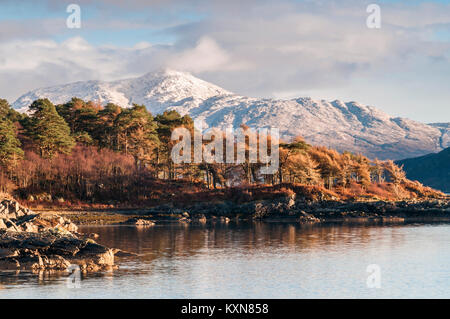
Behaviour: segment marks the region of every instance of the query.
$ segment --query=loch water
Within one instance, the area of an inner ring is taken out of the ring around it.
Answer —
[[[450,223],[374,224],[339,224],[303,225],[292,223],[267,223],[263,222],[237,223],[223,224],[189,225],[178,224],[148,227],[114,226],[82,226],[79,231],[99,234],[98,243],[134,253],[138,256],[117,258],[119,269],[109,272],[85,275],[81,274],[80,279],[68,278],[69,273],[0,272],[0,298],[450,298]]]

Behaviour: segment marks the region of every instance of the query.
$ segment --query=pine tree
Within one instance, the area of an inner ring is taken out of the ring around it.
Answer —
[[[72,133],[77,133],[78,131],[77,129],[79,117],[78,116],[78,111],[86,107],[86,102],[79,98],[73,97],[70,101],[64,104],[60,104],[55,106],[56,109],[59,115],[61,115],[69,126]]]
[[[11,121],[12,122],[16,122],[23,118],[23,115],[22,115],[10,107],[10,106],[7,100],[3,99],[0,99],[0,118],[5,118]]]
[[[156,130],[157,125],[153,118],[144,105],[137,105],[135,103],[131,109],[126,109],[118,115],[115,122],[116,124],[116,128],[119,132],[121,150],[128,154],[133,155],[138,169],[140,168],[141,163],[150,161],[153,150],[157,147],[159,141]]]
[[[20,148],[21,144],[16,135],[16,129],[13,122],[7,118],[8,113],[3,113],[4,109],[2,104],[0,112],[0,165],[8,168],[16,165],[18,160],[23,157],[24,151]]]
[[[102,105],[92,102],[85,102],[81,99],[73,97],[68,103],[55,106],[59,115],[61,115],[69,126],[72,134],[77,142],[86,145],[101,144],[97,141],[93,142],[102,123],[97,113],[102,110]]]
[[[167,169],[168,171],[169,179],[173,179],[175,174],[174,170],[174,166],[170,156],[174,143],[171,139],[171,135],[173,130],[178,127],[185,127],[193,132],[194,125],[192,120],[189,115],[181,116],[175,109],[170,111],[166,111],[162,114],[158,114],[155,118],[158,125],[157,131],[160,142],[161,141],[160,145],[157,150],[157,163],[166,162]]]
[[[120,115],[123,110],[120,106],[112,103],[108,103],[103,109],[98,112],[99,124],[92,137],[96,140],[99,146],[111,149],[117,151],[119,150],[119,130],[116,126],[116,118]]]
[[[51,158],[57,153],[69,154],[75,143],[73,138],[70,134],[70,128],[62,117],[58,114],[54,105],[47,99],[39,99],[32,103],[30,107],[30,111],[33,112],[28,130],[28,134],[36,143],[42,157]]]
[[[10,106],[6,99],[0,99],[0,118],[7,118],[8,115],[10,111]]]

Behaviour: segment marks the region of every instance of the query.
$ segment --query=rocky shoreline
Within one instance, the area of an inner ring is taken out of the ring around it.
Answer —
[[[209,220],[225,221],[234,219],[271,221],[276,220],[290,220],[303,223],[336,222],[355,219],[384,220],[394,219],[399,220],[450,220],[450,200],[446,199],[425,201],[403,201],[399,202],[377,201],[356,202],[346,201],[312,201],[296,200],[295,195],[275,200],[263,200],[239,204],[231,202],[209,203],[198,203],[189,207],[179,208],[172,206],[161,206],[148,210],[145,215],[158,221],[165,216],[175,216],[180,220],[186,222],[205,222]]]
[[[293,195],[287,197],[269,200],[263,200],[239,203],[229,201],[213,202],[203,202],[181,207],[175,204],[169,205],[162,205],[146,209],[136,209],[108,211],[76,212],[60,212],[75,220],[77,224],[113,224],[143,226],[151,226],[159,224],[178,222],[185,223],[197,223],[202,224],[210,222],[227,223],[231,221],[280,221],[306,223],[315,223],[360,221],[450,221],[450,199],[404,201],[341,201],[335,200],[312,201],[298,199]]]
[[[18,202],[6,198],[0,202],[0,270],[29,270],[33,271],[48,270],[65,270],[72,265],[76,265],[84,272],[100,271],[115,268],[114,261],[114,255],[119,251],[97,244],[91,236],[78,233],[78,227],[68,219],[55,214],[41,215],[21,206]]]

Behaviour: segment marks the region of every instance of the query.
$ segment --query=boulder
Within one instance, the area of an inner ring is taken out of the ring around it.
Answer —
[[[111,249],[98,244],[91,239],[81,239],[73,235],[59,234],[53,231],[49,231],[37,233],[0,231],[0,269],[41,270],[65,270],[69,265],[74,264],[79,265],[82,270],[87,271],[97,271],[108,268],[114,267],[114,251]]]
[[[155,225],[155,222],[151,221],[153,220],[143,219],[136,218],[132,218],[128,220],[123,223],[128,225],[143,226],[151,226]]]
[[[114,250],[98,244],[91,238],[78,234],[78,227],[69,220],[61,216],[54,214],[50,215],[36,214],[12,200],[3,200],[0,204],[0,269],[31,270],[64,270],[72,264],[79,265],[83,271],[97,271],[114,267]],[[139,224],[148,225],[155,224],[151,221],[145,220]]]
[[[152,221],[151,220],[137,219],[134,224],[137,226],[152,226],[156,224]]]
[[[321,220],[320,219],[316,217],[311,214],[309,214],[303,211],[300,211],[299,216],[299,221],[302,223],[314,223],[321,222]]]
[[[199,223],[204,224],[207,222],[207,219],[205,215],[203,214],[198,214],[193,217],[192,221]]]
[[[107,248],[92,241],[85,246],[70,259],[71,263],[79,265],[82,271],[98,271],[104,269],[109,269],[114,268],[114,250]]]
[[[22,229],[27,232],[38,232],[39,230],[38,226],[37,226],[30,222],[26,222],[22,225]]]

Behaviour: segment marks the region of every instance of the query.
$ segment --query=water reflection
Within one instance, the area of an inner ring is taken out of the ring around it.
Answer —
[[[150,261],[162,257],[172,258],[193,256],[207,252],[213,253],[225,249],[231,249],[237,251],[245,251],[246,254],[259,253],[263,250],[280,249],[297,251],[318,249],[318,248],[331,250],[348,244],[362,245],[369,244],[375,241],[393,242],[397,245],[401,245],[404,238],[404,234],[391,231],[386,239],[386,233],[373,232],[381,226],[377,225],[306,225],[283,223],[270,223],[256,222],[254,223],[246,223],[208,226],[194,225],[186,227],[182,225],[172,225],[157,227],[140,228],[124,226],[85,226],[81,229],[86,232],[94,232],[100,234],[99,242],[108,246],[117,248],[138,254],[142,260]],[[404,227],[404,225],[389,225],[389,227]]]
[[[230,298],[234,297],[253,298],[352,297],[449,297],[449,270],[450,254],[449,247],[450,237],[450,224],[392,224],[388,225],[370,224],[355,224],[301,225],[297,224],[256,222],[252,223],[201,225],[187,225],[178,224],[140,228],[125,226],[82,226],[81,231],[88,233],[99,233],[99,243],[138,254],[134,257],[118,258],[119,269],[108,273],[82,274],[82,289],[67,289],[66,283],[67,273],[61,272],[26,273],[22,272],[0,272],[0,298],[12,297],[107,298],[198,298]],[[379,264],[383,271],[383,290],[371,290],[366,287],[366,266],[373,263]]]

